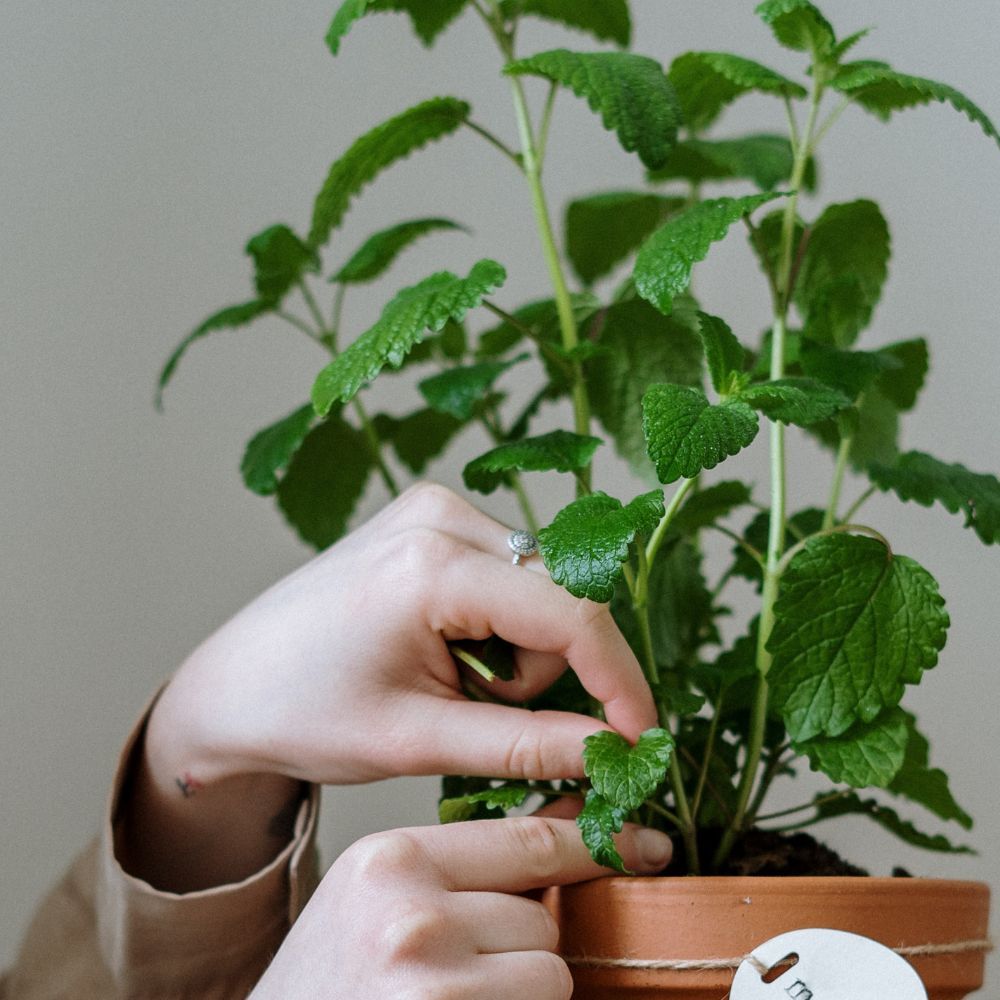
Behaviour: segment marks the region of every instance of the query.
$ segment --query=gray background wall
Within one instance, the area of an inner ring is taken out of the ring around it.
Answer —
[[[2,257],[0,272],[0,466],[3,470],[0,528],[0,887],[0,964],[8,960],[37,898],[96,826],[118,745],[146,696],[212,628],[307,556],[268,503],[244,492],[235,469],[249,433],[301,403],[323,358],[302,337],[270,323],[203,342],[180,371],[161,417],[151,407],[154,375],[176,341],[207,313],[248,295],[247,266],[239,251],[248,236],[275,220],[306,227],[313,194],[331,162],[358,134],[418,99],[446,92],[471,98],[478,118],[514,141],[509,96],[479,24],[467,17],[429,54],[410,42],[404,17],[383,17],[359,24],[336,62],[321,43],[334,2],[306,0],[290,9],[260,0],[154,3],[5,0],[0,50]],[[894,228],[892,275],[870,344],[927,333],[937,363],[919,413],[907,420],[904,443],[985,470],[1000,468],[995,406],[1000,184],[1000,151],[948,108],[907,112],[888,129],[851,110],[823,159],[824,199],[876,198]],[[868,518],[937,574],[954,620],[948,652],[911,699],[958,796],[977,815],[977,859],[950,859],[906,850],[859,820],[828,828],[828,841],[880,872],[901,862],[917,873],[1000,880],[995,651],[1000,640],[997,556],[942,512],[875,502]],[[487,253],[507,263],[512,276],[502,300],[511,303],[546,291],[526,197],[509,165],[470,133],[440,145],[386,176],[357,204],[327,264],[332,267],[372,230],[409,215],[447,213],[475,227],[474,238],[443,236],[413,252],[385,282],[348,300],[347,328],[361,331],[393,290],[442,266],[458,270]],[[960,87],[1000,120],[997,59],[1000,7],[992,0],[953,3],[838,0],[825,5],[842,34],[873,23],[878,29],[860,52]],[[802,60],[775,49],[747,3],[635,0],[639,50],[667,61],[686,48],[729,48],[793,72]],[[641,173],[578,100],[561,97],[547,182],[556,203],[584,190],[637,184]],[[366,831],[434,819],[433,780],[331,792],[323,837],[327,858]],[[697,274],[702,301],[750,333],[765,323],[765,297],[739,236]],[[747,98],[723,123],[731,131],[782,127],[781,103]],[[469,437],[452,460],[432,468],[432,477],[449,484],[482,443]],[[564,33],[536,26],[524,32],[523,52],[567,43]],[[794,457],[825,495],[828,472],[805,447]],[[763,451],[755,450],[742,465],[764,486]],[[417,398],[397,391],[387,406],[403,411]],[[566,497],[556,489],[541,506],[549,516]],[[516,521],[509,506],[486,502],[492,513]],[[373,489],[365,513],[385,502]]]

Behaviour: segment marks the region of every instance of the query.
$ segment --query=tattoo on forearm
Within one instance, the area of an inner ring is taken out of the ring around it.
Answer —
[[[190,772],[185,771],[182,776],[175,778],[175,781],[182,794],[186,798],[192,798],[199,790],[203,789],[204,785],[196,779],[191,776]]]

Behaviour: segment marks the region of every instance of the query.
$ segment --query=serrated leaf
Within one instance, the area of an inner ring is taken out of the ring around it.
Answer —
[[[285,295],[300,279],[305,272],[318,272],[320,264],[319,257],[315,250],[304,243],[289,227],[279,224],[267,228],[250,239],[244,250],[253,259],[255,268],[254,280],[259,299],[278,305]]]
[[[676,672],[697,662],[699,648],[707,643],[720,640],[713,620],[715,611],[702,568],[702,553],[688,540],[677,540],[661,549],[650,569],[648,587],[648,611],[655,661],[667,672]],[[679,712],[677,705],[667,701],[670,711]]]
[[[663,728],[651,728],[642,733],[633,747],[617,732],[604,730],[584,738],[583,758],[585,774],[589,777],[595,791],[610,804],[627,812],[636,809],[655,792],[664,779],[674,747],[673,737]]]
[[[447,369],[418,383],[418,389],[432,409],[452,416],[461,421],[469,421],[473,416],[477,407],[487,395],[499,377],[512,367],[527,359],[526,353],[504,361],[488,361]]]
[[[694,183],[730,180],[751,180],[763,191],[771,190],[791,176],[794,158],[791,144],[786,136],[770,134],[755,134],[736,139],[716,140],[690,139],[678,142],[662,167],[649,173],[649,180],[657,182],[675,179],[684,179]],[[811,160],[803,184],[807,191],[815,188],[815,163]]]
[[[964,845],[953,845],[944,835],[929,835],[920,831],[908,821],[903,819],[893,810],[872,799],[862,799],[855,793],[851,793],[822,803],[817,803],[817,814],[819,819],[827,819],[848,815],[862,815],[867,816],[909,845],[923,849],[942,853],[963,854],[976,854],[973,849]]]
[[[638,294],[665,314],[670,314],[674,297],[686,290],[690,282],[693,265],[705,258],[712,244],[724,238],[731,225],[777,196],[771,193],[737,198],[721,198],[700,202],[667,222],[647,239],[639,253],[633,276]]]
[[[332,54],[337,55],[343,38],[358,19],[368,13],[397,11],[409,14],[414,29],[425,45],[431,45],[436,38],[465,7],[469,0],[346,0],[336,12],[326,35],[326,43]]]
[[[452,230],[468,231],[465,227],[445,218],[425,218],[407,221],[380,231],[369,237],[347,262],[330,280],[346,284],[369,282],[383,274],[391,265],[399,254],[419,238],[435,231]]]
[[[668,217],[683,208],[686,200],[676,197],[667,197],[651,193],[622,191],[602,193],[570,202],[566,214],[566,251],[575,272],[585,285],[590,285],[610,272],[623,261]]]
[[[887,362],[884,374],[880,374],[876,384],[884,396],[900,411],[908,411],[914,407],[918,395],[924,384],[929,368],[929,354],[927,342],[921,337],[883,347],[876,353]]]
[[[898,363],[895,358],[881,352],[855,351],[846,350],[807,340],[800,344],[799,360],[805,374],[840,390],[853,401],[876,380],[881,374],[897,367]]]
[[[410,349],[429,332],[438,332],[450,320],[461,321],[468,310],[478,305],[485,296],[504,283],[507,271],[496,262],[486,259],[476,263],[465,280],[449,272],[440,272],[401,292],[386,306],[378,322],[364,333],[319,374],[313,387],[312,398],[317,413],[325,415],[334,403],[349,401],[362,386],[372,381],[386,364],[399,369]]]
[[[792,561],[784,575],[775,609],[775,623],[766,647],[774,657],[768,677],[776,707],[781,710],[792,739],[800,743],[820,735],[837,737],[856,723],[869,723],[884,710],[898,705],[905,683],[918,683],[924,671],[933,667],[945,642],[949,619],[934,578],[911,558],[893,554],[880,542],[868,537],[839,534],[812,539]]]
[[[771,27],[773,34],[780,44],[793,50],[811,52],[819,59],[830,57],[836,44],[836,40],[833,28],[816,6],[807,0],[766,0],[755,9],[759,17]]]
[[[900,73],[883,63],[871,61],[860,61],[843,66],[830,83],[837,90],[848,95],[866,110],[886,121],[895,111],[933,102],[946,103],[964,114],[973,122],[979,125],[986,135],[1000,143],[1000,135],[991,121],[979,107],[963,94],[951,86],[921,77]]]
[[[446,446],[465,425],[454,417],[428,409],[421,409],[402,417],[396,417],[385,414],[376,414],[372,419],[373,426],[380,440],[391,445],[398,459],[415,475],[422,475],[430,462],[441,454]]]
[[[294,454],[286,472],[277,489],[278,504],[286,518],[302,540],[318,549],[324,549],[339,539],[346,531],[350,517],[365,488],[372,465],[371,453],[363,433],[344,421],[339,414],[333,414],[310,431]]]
[[[888,226],[877,205],[867,199],[829,206],[812,227],[794,290],[794,301],[803,318],[806,335],[811,339],[841,347],[850,346],[869,322],[887,276],[890,245]]]
[[[672,530],[680,534],[691,533],[715,523],[737,508],[750,503],[752,498],[750,488],[740,481],[724,481],[694,492],[690,493],[671,523]]]
[[[529,794],[529,789],[522,786],[502,786],[460,797],[442,799],[438,806],[439,820],[442,824],[470,820],[476,811],[476,806],[480,804],[491,810],[497,810],[503,813],[510,809],[521,806]]]
[[[246,447],[241,464],[241,474],[248,489],[260,495],[270,495],[278,489],[278,474],[285,469],[311,428],[315,420],[315,413],[311,404],[307,404],[281,420],[259,432],[252,438]]]
[[[554,581],[567,589],[575,596],[602,603],[610,601],[614,593],[615,585],[622,572],[622,563],[627,559],[629,546],[637,536],[650,534],[664,514],[663,493],[657,490],[636,497],[627,505],[599,491],[580,498],[561,510],[550,525],[538,534],[541,556]]]
[[[192,343],[217,330],[237,328],[246,325],[263,315],[273,311],[273,303],[258,299],[225,308],[211,315],[189,334],[181,342],[171,355],[161,371],[158,381],[156,397],[156,404],[159,409],[162,405],[162,394],[173,375],[181,359]]]
[[[636,152],[645,166],[653,169],[663,164],[676,138],[680,118],[677,97],[660,64],[647,57],[621,52],[574,52],[564,49],[556,49],[516,61],[505,67],[505,73],[538,75],[567,87],[580,97],[586,99],[592,110],[601,115],[605,128],[615,131],[623,148],[629,152]]]
[[[643,398],[643,430],[647,444],[647,451],[655,466],[660,483],[668,484],[682,477],[691,479],[704,469],[712,469],[727,457],[736,454],[753,441],[758,431],[758,417],[748,405],[735,398],[712,406],[701,389],[663,384],[650,386]]]
[[[970,527],[985,544],[1000,543],[1000,481],[992,475],[973,472],[959,463],[947,464],[919,451],[910,451],[900,456],[894,465],[874,464],[868,470],[873,483],[883,491],[893,490],[903,501],[914,500],[924,506],[931,506],[936,501],[951,513],[965,513],[965,527]]]
[[[749,231],[749,242],[772,286],[776,284],[781,262],[784,210],[780,209],[770,212],[759,220]],[[792,246],[798,248],[804,246],[805,223],[797,215],[793,223]],[[768,369],[770,330],[768,330],[767,356],[762,352],[757,364],[765,373]]]
[[[688,52],[674,59],[667,74],[677,93],[684,123],[691,131],[700,132],[713,123],[723,109],[739,97],[750,92],[758,92],[793,98],[805,97],[807,92],[801,85],[754,61],[731,54],[719,52]]]
[[[727,324],[720,318],[698,311],[699,331],[713,388],[720,394],[726,394],[734,390],[734,377],[742,375],[746,360],[746,352]]]
[[[642,398],[649,384],[661,381],[684,385],[698,385],[702,377],[702,352],[694,327],[694,316],[678,309],[671,317],[665,317],[645,301],[633,299],[615,304],[607,310],[599,342],[607,350],[586,364],[585,372],[594,414],[612,437],[617,451],[626,459],[634,470],[649,475],[649,463],[642,427]]]
[[[501,0],[501,10],[505,18],[509,20],[518,16],[529,15],[557,22],[587,32],[600,40],[610,40],[623,47],[628,47],[631,37],[631,22],[627,0]]]
[[[466,102],[450,97],[439,97],[416,105],[376,127],[358,139],[332,166],[314,204],[309,240],[310,246],[319,247],[326,243],[332,230],[339,226],[353,199],[363,188],[388,167],[429,143],[453,132],[465,122],[471,109]]]
[[[808,756],[813,770],[821,771],[837,783],[847,784],[854,788],[888,787],[903,766],[909,734],[906,715],[901,709],[895,708],[883,713],[870,723],[856,725],[836,738],[822,737],[793,745],[796,752]]]
[[[775,421],[803,426],[807,426],[826,419],[851,405],[850,399],[841,392],[814,379],[802,377],[790,377],[749,386],[741,392],[739,398]]]
[[[463,480],[468,488],[486,494],[491,493],[504,483],[510,471],[552,471],[567,472],[581,470],[589,464],[598,446],[603,442],[598,438],[557,430],[540,436],[501,444],[468,463],[463,470]]]
[[[911,714],[904,713],[908,730],[908,739],[903,765],[887,788],[889,792],[922,806],[943,820],[956,822],[967,830],[972,828],[973,820],[955,800],[950,790],[947,776],[941,769],[929,767],[929,743],[916,727],[916,720]]]
[[[587,794],[583,809],[576,818],[577,825],[581,832],[582,838],[594,861],[599,865],[611,868],[623,874],[630,874],[614,844],[613,834],[621,832],[625,817],[624,811],[608,802],[592,788]]]

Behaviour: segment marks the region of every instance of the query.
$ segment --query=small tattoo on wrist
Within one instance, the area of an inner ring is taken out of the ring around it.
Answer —
[[[194,796],[196,792],[204,788],[204,785],[199,781],[191,776],[190,772],[185,771],[181,777],[175,778],[175,781],[182,794],[186,798],[190,798]]]

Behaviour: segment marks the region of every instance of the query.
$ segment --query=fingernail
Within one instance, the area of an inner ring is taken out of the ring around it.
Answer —
[[[640,828],[635,835],[635,841],[640,861],[644,867],[652,869],[660,869],[666,866],[672,855],[672,844],[669,837],[662,832],[647,828]]]

